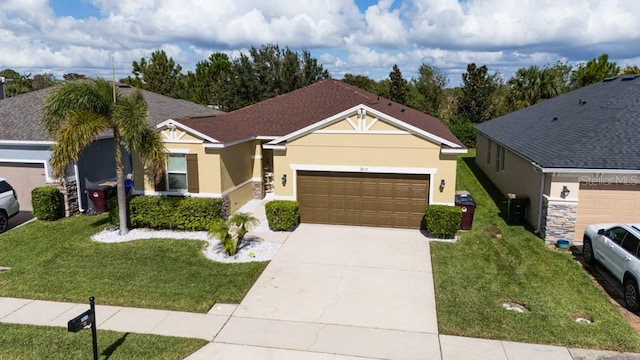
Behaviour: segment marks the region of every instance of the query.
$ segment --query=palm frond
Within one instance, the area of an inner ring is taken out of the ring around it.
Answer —
[[[114,109],[113,119],[115,127],[118,128],[122,136],[123,143],[129,150],[136,145],[143,142],[142,133],[149,128],[148,117],[148,109],[147,104],[140,90],[136,89],[131,93],[126,96],[121,96]]]

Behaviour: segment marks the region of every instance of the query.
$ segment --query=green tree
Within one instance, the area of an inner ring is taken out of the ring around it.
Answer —
[[[342,81],[346,83],[357,87],[364,90],[374,93],[376,92],[376,85],[377,85],[376,81],[368,77],[369,76],[350,74],[352,73],[346,73],[343,77]]]
[[[622,70],[622,74],[627,75],[629,75],[640,74],[640,67],[639,67],[636,65],[628,65]]]
[[[51,74],[47,73],[43,74],[39,74],[33,77],[31,89],[34,91],[50,87],[55,85],[56,83],[55,77]]]
[[[236,255],[244,239],[250,228],[259,223],[258,219],[246,213],[239,212],[234,214],[227,220],[219,219],[212,222],[208,230],[210,236],[218,238],[222,244],[224,249],[230,257],[231,256]]]
[[[620,74],[620,67],[614,62],[609,61],[608,54],[605,53],[596,58],[590,60],[586,63],[581,64],[571,73],[571,87],[574,89],[586,86],[600,81],[606,78],[616,76]]]
[[[390,90],[389,88],[390,95],[390,99],[399,103],[404,104],[406,103],[408,90],[407,85],[408,81],[404,79],[400,70],[398,66],[394,65],[389,75],[390,85]]]
[[[30,79],[31,74],[24,74],[22,75],[12,69],[5,69],[0,72],[0,77],[3,77],[8,80],[5,83],[5,96],[10,97],[26,93],[32,91],[32,79]]]
[[[569,79],[571,68],[566,64],[558,62],[553,66],[548,66],[541,68],[534,66],[519,69],[516,73],[507,83],[509,90],[507,97],[509,108],[512,111],[532,105],[567,92],[569,88]]]
[[[86,79],[87,78],[86,75],[77,73],[67,73],[63,75],[63,79],[69,81],[82,79]]]
[[[176,98],[183,98],[183,92],[182,79],[184,75],[181,73],[182,67],[178,64],[162,50],[152,52],[150,59],[141,58],[139,62],[133,61],[132,65],[133,69],[132,71],[133,77],[130,76],[121,80],[121,82],[143,89],[164,95]]]
[[[128,233],[124,167],[121,145],[131,153],[140,157],[146,169],[154,174],[155,178],[159,179],[165,169],[166,157],[164,146],[161,141],[159,133],[149,126],[147,105],[141,92],[137,89],[127,95],[116,92],[111,83],[103,79],[90,79],[92,80],[66,82],[51,93],[47,98],[43,107],[43,116],[41,121],[44,129],[55,138],[55,143],[52,147],[51,166],[54,177],[63,179],[69,166],[78,161],[83,151],[98,137],[106,131],[113,132],[116,167],[117,192],[119,212],[120,235]]]
[[[248,55],[242,54],[232,62],[226,77],[221,82],[221,103],[223,110],[230,111],[285,93],[292,91],[324,79],[330,78],[330,74],[306,50],[301,54],[294,52],[287,48],[281,50],[278,45],[268,44],[258,48],[252,47]]]
[[[411,79],[410,86],[416,90],[409,90],[416,94],[409,98],[413,100],[408,101],[408,105],[416,109],[436,117],[441,117],[441,108],[445,99],[444,89],[448,83],[446,76],[437,67],[430,65],[422,64],[418,71],[419,75],[417,79]]]
[[[208,105],[220,105],[221,101],[221,87],[220,83],[225,79],[231,66],[231,62],[227,55],[223,53],[212,53],[208,59],[201,61],[196,64],[195,72],[188,72],[186,78],[187,88],[189,92],[187,99],[193,102]]]
[[[467,72],[462,74],[463,85],[461,88],[461,93],[457,100],[455,121],[465,121],[473,123],[480,123],[486,121],[495,117],[498,112],[497,106],[500,102],[495,98],[500,87],[500,78],[498,74],[489,75],[487,65],[477,67],[475,63],[471,63],[467,65]]]

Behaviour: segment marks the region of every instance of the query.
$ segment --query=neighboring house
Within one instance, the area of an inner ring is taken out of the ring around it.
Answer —
[[[608,79],[475,126],[478,132],[476,163],[504,194],[511,193],[530,198],[526,219],[547,242],[564,239],[582,242],[583,232],[588,223],[637,222],[640,211],[640,148],[638,144],[640,123],[640,75],[626,75]]]
[[[426,114],[336,80],[326,80],[226,114],[206,117],[177,117],[157,125],[170,156],[165,179],[156,185],[147,177],[139,162],[134,160],[134,191],[139,194],[160,195],[175,195],[222,198],[226,213],[233,213],[251,199],[262,199],[268,191],[277,199],[296,200],[300,202],[301,222],[416,228],[420,226],[427,204],[454,204],[456,180],[456,155],[468,151],[458,139],[437,119]]]
[[[7,178],[16,190],[22,210],[31,211],[31,192],[36,186],[55,185],[55,181],[50,175],[49,161],[51,153],[50,148],[54,143],[54,139],[47,134],[40,124],[43,105],[48,95],[54,88],[48,88],[0,100],[0,177]],[[77,164],[70,169],[68,185],[69,189],[67,209],[69,213],[86,210],[88,205],[84,191],[87,186],[92,186],[98,182],[115,177],[115,163],[112,138],[106,136],[97,140],[85,151]],[[196,116],[219,114],[220,111],[182,100],[171,98],[143,90],[143,95],[148,104],[149,120],[152,126],[174,117],[188,114]],[[131,158],[125,151],[126,172],[131,172]],[[118,84],[118,91],[125,93],[131,89],[128,85]]]

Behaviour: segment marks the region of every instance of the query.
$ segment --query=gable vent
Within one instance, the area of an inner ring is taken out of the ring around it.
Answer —
[[[630,81],[635,79],[639,77],[640,77],[640,74],[628,74],[630,75],[626,75],[622,76],[621,81]]]
[[[614,76],[615,77],[608,77],[604,79],[603,78],[603,82],[610,82],[615,80],[616,79],[618,78]]]

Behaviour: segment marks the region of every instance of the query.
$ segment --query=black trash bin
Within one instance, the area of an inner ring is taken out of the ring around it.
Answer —
[[[466,193],[455,194],[455,205],[460,207],[462,211],[461,223],[460,230],[471,230],[472,228],[473,221],[476,204],[473,198],[470,194]]]
[[[86,189],[86,193],[88,198],[93,206],[89,210],[94,213],[103,213],[108,211],[107,202],[108,204],[108,199],[112,197],[115,193],[115,187],[108,185],[102,185]]]
[[[526,210],[528,206],[529,200],[527,197],[521,197],[518,196],[514,197],[509,197],[508,203],[507,222],[512,225],[524,225],[526,220]]]

